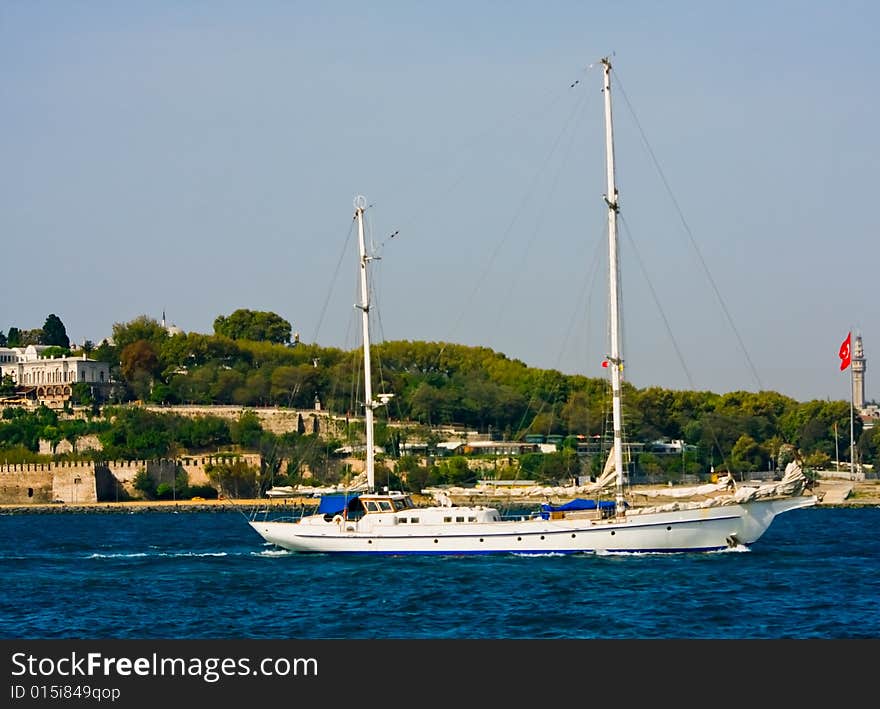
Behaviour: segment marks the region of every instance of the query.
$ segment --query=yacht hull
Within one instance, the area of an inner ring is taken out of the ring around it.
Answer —
[[[553,554],[622,552],[681,552],[718,550],[753,543],[761,537],[778,514],[817,504],[816,496],[796,496],[788,498],[757,500],[744,503],[640,514],[631,513],[622,518],[598,519],[573,518],[553,519],[532,518],[468,523],[409,525],[394,524],[361,526],[360,521],[339,520],[320,523],[297,521],[250,521],[252,528],[269,543],[294,552],[385,555]]]

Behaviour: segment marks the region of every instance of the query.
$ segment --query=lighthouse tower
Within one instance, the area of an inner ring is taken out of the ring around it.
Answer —
[[[851,363],[852,369],[852,403],[856,411],[861,411],[865,405],[865,392],[864,375],[866,367],[866,361],[863,348],[861,335],[856,335],[855,338]]]

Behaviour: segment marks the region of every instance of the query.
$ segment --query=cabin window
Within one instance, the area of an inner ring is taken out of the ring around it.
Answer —
[[[468,518],[468,522],[476,522],[476,517],[474,516],[469,516]]]
[[[410,524],[415,524],[419,523],[420,518],[416,517],[414,517],[410,518]]]
[[[448,516],[443,518],[443,522],[446,523],[451,523],[452,521],[452,517]]]
[[[379,510],[378,504],[374,501],[364,501],[364,505],[368,513],[369,512],[378,512]]]
[[[399,517],[398,519],[398,523],[407,523],[407,518],[405,517]]]
[[[390,501],[384,500],[379,501],[379,505],[382,511],[393,511],[393,507]]]
[[[457,517],[456,518],[456,522],[459,523],[463,523],[465,520],[464,516],[459,516]]]

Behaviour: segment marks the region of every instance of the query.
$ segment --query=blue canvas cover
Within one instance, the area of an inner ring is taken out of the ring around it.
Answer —
[[[544,519],[549,519],[550,513],[560,511],[592,510],[598,508],[602,510],[613,510],[615,507],[615,501],[599,501],[577,498],[569,502],[559,505],[541,504],[541,517]]]
[[[317,514],[327,514],[331,515],[340,514],[344,511],[349,503],[358,497],[358,494],[343,494],[326,494],[321,497],[317,511]]]

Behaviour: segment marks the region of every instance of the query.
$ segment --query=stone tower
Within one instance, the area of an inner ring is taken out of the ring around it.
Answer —
[[[862,410],[865,405],[865,396],[864,375],[866,367],[866,361],[864,354],[861,335],[856,335],[854,343],[852,358],[851,362],[852,370],[852,399],[853,407],[858,411]]]

